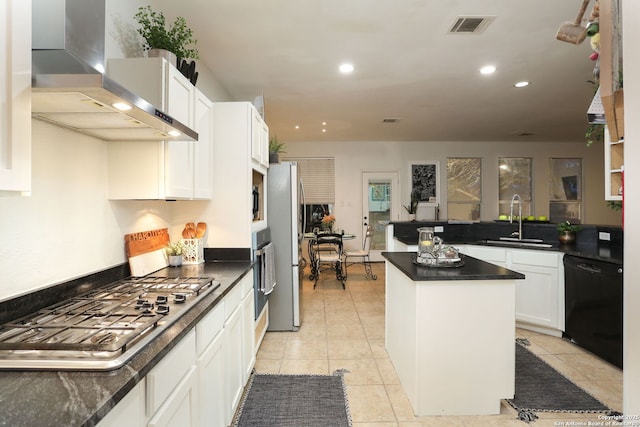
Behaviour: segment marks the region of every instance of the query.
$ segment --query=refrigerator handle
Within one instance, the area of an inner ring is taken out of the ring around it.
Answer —
[[[302,180],[299,180],[300,191],[301,195],[301,200],[303,216],[302,221],[302,234],[303,236],[306,231],[306,206],[305,197],[304,186]]]

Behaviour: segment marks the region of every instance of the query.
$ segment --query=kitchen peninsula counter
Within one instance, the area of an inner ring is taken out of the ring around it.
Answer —
[[[197,265],[186,265],[180,268],[164,268],[153,275],[172,277],[191,275],[211,277],[220,282],[220,286],[200,301],[122,367],[111,371],[37,371],[21,370],[0,372],[0,400],[2,407],[0,414],[0,425],[15,426],[94,426],[138,383],[143,379],[211,309],[223,299],[226,295],[252,267],[252,263],[248,261],[208,262]]]
[[[415,252],[383,252],[386,262],[386,293],[385,346],[416,415],[477,415],[500,414],[500,400],[513,397],[515,390],[515,288],[517,279],[523,279],[525,275],[467,256],[463,257],[464,265],[459,267],[430,267],[414,264]]]

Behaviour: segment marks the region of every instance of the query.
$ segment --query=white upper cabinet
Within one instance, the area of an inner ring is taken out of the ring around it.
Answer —
[[[212,103],[199,91],[172,65],[162,58],[130,58],[109,60],[108,76],[155,105],[180,122],[195,129],[199,136],[197,142],[173,141],[110,142],[108,146],[109,160],[109,198],[114,199],[208,199],[212,197],[213,179],[211,169],[213,158],[212,121]]]
[[[0,195],[7,195],[31,192],[31,2],[22,0],[7,0],[0,3],[0,56],[3,70],[0,74]]]
[[[268,168],[269,163],[268,128],[266,124],[256,109],[252,107],[251,114],[251,155],[254,165],[260,168]]]
[[[213,166],[215,202],[211,207],[216,220],[216,232],[211,235],[209,244],[216,247],[251,247],[251,233],[267,226],[263,208],[260,218],[254,218],[252,210],[252,195],[253,187],[258,187],[261,195],[261,200],[265,207],[266,169],[265,163],[259,163],[255,160],[254,149],[261,145],[254,143],[257,136],[268,140],[268,128],[253,105],[248,102],[213,102],[213,110],[214,168]],[[268,166],[268,155],[266,161]]]

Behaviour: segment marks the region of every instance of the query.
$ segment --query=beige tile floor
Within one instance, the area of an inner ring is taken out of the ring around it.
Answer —
[[[305,374],[329,374],[339,369],[346,369],[345,379],[350,409],[354,427],[429,426],[506,426],[523,427],[528,425],[517,419],[517,412],[504,401],[499,416],[446,416],[415,417],[384,346],[384,300],[385,294],[384,263],[377,263],[373,265],[379,279],[374,281],[364,276],[361,266],[351,266],[345,291],[332,275],[325,272],[314,291],[313,283],[308,280],[308,270],[305,276],[303,292],[303,321],[299,332],[268,332],[259,348],[255,369],[260,373]],[[622,371],[572,344],[562,339],[518,329],[515,336],[528,339],[532,344],[528,348],[612,409],[622,412]],[[569,425],[587,425],[589,421],[598,422],[598,414],[538,413],[539,419],[530,425],[534,427]]]

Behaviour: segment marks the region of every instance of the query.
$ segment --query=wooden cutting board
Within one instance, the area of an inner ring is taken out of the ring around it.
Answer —
[[[168,258],[166,254],[165,249],[170,240],[167,228],[140,232],[125,235],[125,247],[127,256],[129,260],[131,275],[135,277],[143,276],[168,266]]]

